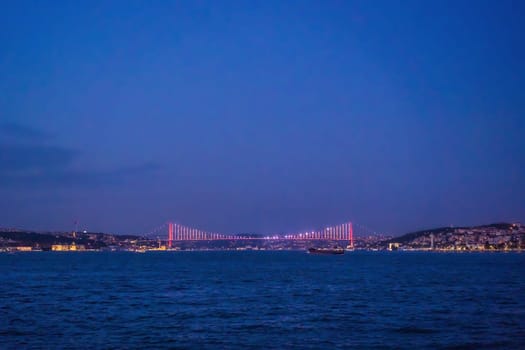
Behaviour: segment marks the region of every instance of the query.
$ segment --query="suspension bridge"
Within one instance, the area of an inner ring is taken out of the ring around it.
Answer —
[[[207,231],[170,221],[163,224],[150,232],[145,234],[144,237],[157,239],[166,242],[167,248],[171,248],[179,242],[222,241],[264,240],[271,241],[345,241],[349,247],[354,247],[354,225],[350,222],[325,227],[321,229],[307,231],[266,235],[244,234],[226,234],[217,232]],[[359,227],[361,232],[371,232],[371,230],[362,225],[355,225]]]

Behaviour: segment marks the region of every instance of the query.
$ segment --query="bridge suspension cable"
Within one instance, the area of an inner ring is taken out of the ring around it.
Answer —
[[[348,222],[337,225],[325,227],[321,229],[310,231],[298,232],[287,234],[275,234],[262,236],[231,234],[227,234],[211,231],[205,231],[192,227],[173,222],[169,222],[162,225],[145,235],[150,237],[167,228],[167,239],[168,247],[172,247],[174,241],[207,241],[230,240],[319,240],[342,241],[348,241],[351,247],[354,243],[354,233],[352,223]]]

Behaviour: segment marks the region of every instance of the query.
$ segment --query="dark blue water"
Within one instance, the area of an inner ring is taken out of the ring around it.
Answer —
[[[394,253],[355,252],[339,256],[314,256],[299,252],[162,252],[142,254],[130,253],[46,253],[0,254],[0,349],[36,348],[240,348],[312,348],[321,349],[346,348],[523,348],[525,341],[525,254],[486,253],[482,254]]]

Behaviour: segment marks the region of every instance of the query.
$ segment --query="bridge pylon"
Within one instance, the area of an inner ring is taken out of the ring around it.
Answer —
[[[173,222],[169,222],[168,225],[168,248],[172,248],[173,241],[174,237],[174,226]]]
[[[353,231],[353,226],[351,222],[349,222],[349,242],[350,248],[354,248]]]

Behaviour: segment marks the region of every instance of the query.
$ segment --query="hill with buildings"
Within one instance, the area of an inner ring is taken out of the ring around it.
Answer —
[[[444,227],[414,232],[380,242],[379,247],[383,249],[395,250],[399,249],[412,250],[416,249],[453,250],[467,250],[471,251],[492,250],[508,250],[525,249],[525,226],[519,223],[495,223],[493,224],[470,227]]]
[[[129,235],[115,235],[103,233],[98,233],[84,232],[80,233],[74,232],[38,232],[15,229],[0,229],[0,251],[57,250],[94,250],[113,249],[131,246],[141,239],[140,237]]]
[[[525,226],[519,223],[497,223],[493,224],[471,227],[443,227],[413,232],[393,238],[387,238],[383,236],[355,237],[355,249],[362,250],[426,250],[449,251],[486,251],[519,250],[525,249]],[[131,250],[167,250],[166,241],[132,235],[116,235],[104,233],[78,232],[40,232],[12,229],[0,229],[0,251],[25,251],[44,250],[65,251],[106,250],[110,251]],[[173,249],[180,250],[304,250],[311,246],[330,247],[341,244],[340,241],[321,240],[317,241],[305,240],[288,240],[284,239],[266,240],[255,237],[253,239],[208,241],[204,240],[174,242]]]

